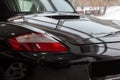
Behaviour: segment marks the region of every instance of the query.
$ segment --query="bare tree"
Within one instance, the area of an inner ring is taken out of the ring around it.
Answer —
[[[99,10],[102,16],[103,15],[106,13],[107,8],[108,8],[113,5],[117,5],[115,4],[119,1],[117,0],[99,0],[98,4],[97,4],[99,8]]]
[[[117,5],[119,2],[120,4],[120,0],[75,0],[75,5],[77,6],[86,7],[84,6],[89,6],[93,8],[97,8],[99,11],[100,15],[104,15],[108,7],[109,9],[110,6]]]

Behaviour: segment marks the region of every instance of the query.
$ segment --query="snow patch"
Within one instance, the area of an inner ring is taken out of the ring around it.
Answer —
[[[100,16],[93,16],[100,19],[109,20],[120,20],[120,6],[112,6],[108,8],[105,14],[106,15]]]

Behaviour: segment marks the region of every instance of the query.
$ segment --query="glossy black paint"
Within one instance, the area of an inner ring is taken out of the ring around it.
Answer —
[[[7,0],[1,0],[0,3],[0,10],[3,12],[0,12],[0,21],[1,19],[0,26],[0,60],[4,60],[9,59],[8,62],[10,61],[10,64],[15,62],[13,60],[27,63],[38,64],[42,66],[53,66],[60,67],[73,65],[80,64],[88,63],[88,62],[112,59],[119,58],[120,54],[120,34],[114,34],[114,33],[118,31],[120,30],[110,27],[95,23],[85,18],[80,18],[80,17],[76,12],[72,13],[58,12],[44,12],[39,14],[35,14],[31,13],[30,15],[26,15],[29,13],[15,13],[10,10],[8,6],[6,6],[5,1]],[[39,33],[44,32],[48,34],[54,35],[56,39],[66,46],[68,49],[68,51],[64,53],[43,52],[20,52],[12,50],[7,40],[12,37],[30,33],[34,33],[35,32]],[[113,33],[113,34],[114,35],[107,35],[111,33]],[[2,65],[5,63],[1,64]]]

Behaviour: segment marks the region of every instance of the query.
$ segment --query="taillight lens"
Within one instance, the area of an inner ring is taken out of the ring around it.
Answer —
[[[18,51],[30,51],[37,52],[35,51],[42,52],[66,52],[67,50],[67,48],[62,44],[58,41],[53,38],[52,37],[45,34],[35,33],[32,33],[28,34],[22,35],[8,39],[8,41],[10,45],[13,49],[13,50]]]

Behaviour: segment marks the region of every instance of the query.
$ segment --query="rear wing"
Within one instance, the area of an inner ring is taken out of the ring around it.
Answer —
[[[116,60],[103,61],[99,62],[93,62],[89,64],[89,76],[91,80],[109,80],[109,79],[102,79],[107,77],[109,76],[112,76],[111,78],[113,77],[114,74],[117,78],[119,76],[120,77],[119,73],[120,75],[120,59],[118,59]],[[111,80],[113,79],[110,79]]]

